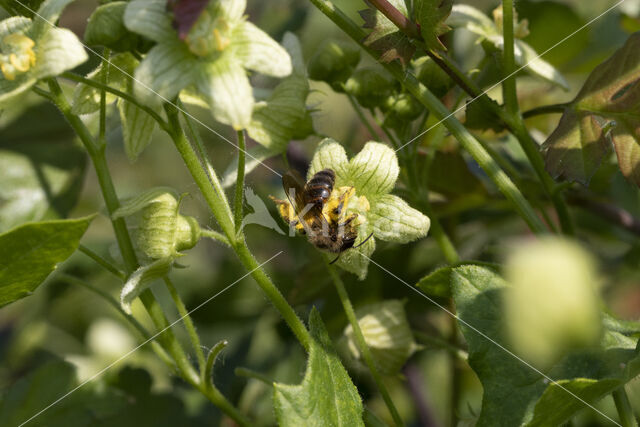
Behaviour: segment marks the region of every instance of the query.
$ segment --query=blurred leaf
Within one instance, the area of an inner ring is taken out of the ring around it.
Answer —
[[[451,297],[451,287],[452,275],[456,267],[471,265],[472,266],[477,266],[489,269],[493,271],[498,271],[499,266],[495,264],[472,261],[466,261],[453,265],[439,268],[422,278],[415,286],[429,296],[447,298]]]
[[[0,404],[0,426],[12,427],[20,425],[32,417],[37,415],[29,424],[35,426],[60,427],[73,425],[78,427],[94,425],[98,421],[122,410],[126,403],[124,396],[112,393],[104,393],[100,395],[92,391],[91,386],[85,387],[67,396],[65,394],[73,390],[77,383],[74,365],[61,361],[53,361],[40,366],[9,387]],[[59,403],[55,400],[64,397]],[[45,411],[39,414],[45,407]]]
[[[149,264],[139,267],[128,279],[122,289],[120,299],[122,308],[126,313],[131,314],[131,304],[138,296],[142,292],[148,288],[152,282],[166,275],[170,270],[171,266],[174,260],[171,256],[165,258],[161,258]]]
[[[619,49],[607,60],[594,69],[576,97],[565,110],[558,126],[545,143],[547,168],[553,176],[579,182],[586,185],[599,165],[608,148],[607,130],[611,129],[610,134],[618,159],[619,168],[628,180],[640,187],[640,58],[637,53],[640,48],[640,33],[632,34],[623,47]],[[602,119],[609,122],[605,125],[601,123]]]
[[[59,263],[67,259],[78,247],[81,238],[95,216],[91,216],[72,220],[58,220],[30,223],[25,224],[0,235],[0,307],[29,295],[39,286],[56,267]]]
[[[0,233],[25,222],[66,217],[77,202],[82,186],[87,160],[84,150],[73,142],[73,133],[68,125],[52,105],[43,103],[27,109],[19,118],[5,126],[0,125],[0,133],[2,137],[0,144]]]
[[[468,197],[469,193],[484,192],[484,188],[481,182],[474,174],[470,172],[468,165],[461,153],[457,151],[442,151],[438,150],[435,154],[434,158],[429,168],[428,176],[429,190],[437,192],[450,197]]]
[[[547,379],[507,351],[508,346],[503,325],[502,298],[507,285],[501,277],[487,268],[475,266],[455,267],[451,274],[453,295],[461,322],[461,329],[469,346],[469,363],[478,376],[484,388],[482,409],[477,426],[512,426],[530,422],[534,425],[559,425],[586,405],[555,385],[549,384]],[[548,372],[548,377],[569,385],[571,391],[588,403],[593,404],[609,392],[640,373],[640,360],[635,349],[635,341],[616,332],[606,331],[600,348],[571,353]],[[559,407],[559,401],[563,403],[561,411]]]
[[[502,35],[498,30],[494,22],[482,12],[472,6],[464,5],[454,5],[448,20],[447,24],[455,28],[464,28],[480,37],[480,41],[486,40],[495,49],[502,52],[504,43]],[[568,84],[562,75],[552,65],[538,57],[538,55],[534,49],[522,40],[515,39],[515,58],[516,64],[520,67],[524,67],[528,72],[563,88],[568,90]]]
[[[274,383],[274,403],[276,415],[279,425],[286,426],[313,426],[336,425],[363,426],[362,417],[363,409],[361,399],[356,388],[353,384],[334,349],[317,310],[313,308],[310,315],[309,324],[312,339],[310,346],[308,365],[302,384],[296,386]]]
[[[414,47],[407,36],[399,30],[393,22],[392,22],[376,9],[364,9],[359,12],[365,23],[363,27],[372,30],[364,40],[364,44],[368,46],[380,54],[379,60],[383,62],[389,62],[398,59],[403,66],[406,66],[411,59],[415,51]],[[408,10],[404,0],[389,0],[389,3],[397,9],[404,15],[408,17]]]
[[[131,50],[135,47],[138,42],[138,36],[127,29],[124,24],[124,15],[127,3],[123,1],[116,1],[99,6],[89,18],[84,35],[84,39],[87,44],[91,46],[103,46],[111,49],[117,52],[123,52]]]
[[[485,108],[483,104],[474,99],[466,103],[465,117],[466,115],[465,126],[471,129],[485,130],[490,129],[496,132],[500,132],[504,130],[505,126],[501,119],[494,114],[491,110]],[[485,95],[482,95],[490,102],[499,107],[496,101]]]
[[[439,41],[439,37],[452,29],[444,23],[452,11],[453,0],[419,0],[414,3],[414,8],[416,20],[420,27],[422,37],[427,47],[434,51],[447,51],[446,47]]]

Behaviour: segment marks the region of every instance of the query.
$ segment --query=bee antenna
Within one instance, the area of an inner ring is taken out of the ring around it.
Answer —
[[[329,263],[329,265],[334,264],[340,257],[340,253],[334,260]]]
[[[361,246],[365,243],[373,236],[373,232],[371,233],[370,233],[368,237],[361,242],[356,246],[352,247],[352,249],[355,249]]]

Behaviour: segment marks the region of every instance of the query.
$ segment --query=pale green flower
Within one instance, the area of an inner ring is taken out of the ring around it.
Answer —
[[[348,206],[345,217],[357,212],[359,225],[355,247],[372,233],[374,234],[360,247],[348,250],[340,255],[337,265],[357,275],[362,281],[366,276],[370,257],[376,247],[376,239],[397,243],[407,243],[426,236],[430,226],[430,219],[410,206],[400,197],[390,194],[394,187],[399,173],[399,167],[397,157],[394,151],[386,145],[378,142],[368,142],[356,156],[349,160],[342,145],[332,139],[328,138],[322,141],[316,150],[308,172],[308,179],[318,171],[328,168],[333,169],[336,175],[334,188],[347,187],[354,187],[355,193]]]
[[[87,55],[82,45],[74,34],[69,30],[51,26],[48,22],[55,22],[64,8],[72,0],[47,0],[42,4],[33,20],[25,17],[10,17],[0,22],[0,105],[29,89],[40,79],[55,76],[73,68],[87,60]]]
[[[193,89],[206,100],[215,119],[238,129],[247,128],[251,122],[254,100],[247,72],[249,70],[276,77],[288,76],[292,70],[291,60],[286,51],[263,31],[245,19],[243,15],[247,0],[211,0],[183,41],[172,25],[172,15],[167,10],[167,0],[134,0],[126,7],[124,21],[127,28],[156,42],[135,72],[136,85],[134,89],[138,98],[149,104],[157,104],[163,100],[172,100],[185,88]]]

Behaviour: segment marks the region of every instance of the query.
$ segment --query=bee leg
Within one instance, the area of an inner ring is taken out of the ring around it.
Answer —
[[[357,214],[353,214],[342,223],[339,224],[340,227],[343,227],[349,224],[359,216]]]
[[[355,249],[361,246],[365,243],[373,236],[373,231],[370,235],[356,246],[352,247],[352,249]]]

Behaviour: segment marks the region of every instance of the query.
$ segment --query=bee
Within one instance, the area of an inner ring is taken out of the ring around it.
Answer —
[[[335,173],[330,169],[324,169],[313,175],[309,181],[305,183],[301,176],[295,171],[287,172],[282,179],[284,189],[289,202],[272,198],[278,206],[279,211],[284,220],[292,227],[302,234],[306,235],[309,242],[320,249],[339,254],[353,247],[358,236],[356,220],[359,214],[354,213],[345,218],[345,208],[356,190],[352,187],[342,188],[337,196],[334,191]],[[358,246],[367,241],[370,236]]]

